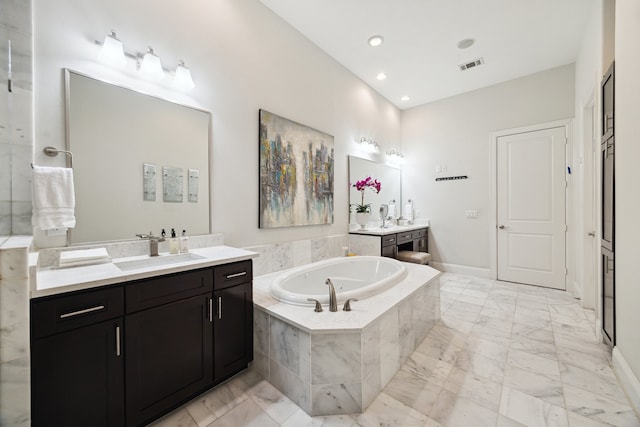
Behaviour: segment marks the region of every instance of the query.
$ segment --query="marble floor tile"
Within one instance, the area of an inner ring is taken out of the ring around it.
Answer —
[[[499,318],[491,317],[484,315],[480,314],[476,320],[475,324],[500,330],[506,332],[511,333],[512,327],[512,319],[507,320]]]
[[[474,326],[474,322],[464,320],[457,318],[454,314],[450,314],[450,312],[446,312],[446,313],[442,315],[440,321],[444,326],[448,328],[453,329],[466,335],[472,330]]]
[[[505,363],[508,355],[509,347],[475,336],[469,336],[465,344],[465,350],[471,352],[483,355],[498,361],[503,364]]]
[[[453,368],[449,376],[445,385],[445,389],[449,391],[472,401],[493,411],[498,412],[502,386],[501,384],[479,376],[471,372],[457,368]]]
[[[523,424],[505,416],[500,414],[498,416],[498,420],[496,426],[497,427],[527,427],[526,424]]]
[[[588,353],[566,348],[561,346],[557,346],[558,359],[562,362],[577,366],[595,373],[615,378],[615,376],[604,353],[605,352],[592,353]]]
[[[508,366],[505,371],[504,386],[509,387],[513,389],[548,402],[561,407],[565,407],[565,402],[563,393],[562,382],[555,378],[536,373],[512,366]]]
[[[226,413],[248,398],[244,388],[234,381],[228,381],[193,400],[187,404],[187,409],[190,414],[197,415],[196,421],[202,422],[206,421],[212,417],[214,420]]]
[[[635,427],[640,426],[640,421],[629,406],[593,393],[566,384],[563,386],[566,402],[566,409],[586,418],[616,426]]]
[[[303,427],[301,426],[310,427],[358,427],[358,425],[354,418],[349,415],[342,415],[322,416],[312,417],[300,409],[299,409],[280,425],[283,427]]]
[[[385,393],[408,407],[412,408],[428,416],[442,389],[442,385],[437,385],[431,382],[415,376],[404,370],[400,370],[384,389]],[[450,382],[448,378],[447,384]]]
[[[610,427],[610,424],[600,422],[580,415],[570,411],[568,411],[568,418],[570,427]]]
[[[236,427],[240,426],[247,427],[277,427],[280,425],[272,419],[251,399],[248,399],[243,402],[209,425],[208,427]]]
[[[516,349],[510,349],[507,362],[508,366],[511,366],[523,369],[546,376],[559,381],[560,379],[560,374],[559,365],[557,361]]]
[[[496,425],[498,414],[495,412],[476,403],[471,400],[446,390],[443,390],[431,412],[430,417],[445,426],[449,426],[454,427],[459,426],[492,427]]]
[[[565,384],[591,392],[596,394],[622,403],[627,405],[627,399],[622,389],[615,378],[607,375],[600,375],[588,370],[580,368],[568,363],[560,363],[560,371],[562,382]]]
[[[454,345],[462,347],[466,340],[467,334],[455,329],[450,328],[440,321],[439,320],[429,333],[427,337],[435,339],[445,343],[450,343]]]
[[[251,388],[247,393],[252,400],[256,403],[273,419],[280,424],[283,422],[299,409],[297,405],[281,393],[273,386],[266,381],[263,381]]]
[[[427,416],[410,408],[383,392],[375,399],[366,412],[357,416],[356,419],[358,425],[365,427],[396,426],[411,427],[423,427],[427,421]]]
[[[455,366],[456,367],[466,371],[472,372],[473,374],[490,380],[502,382],[504,377],[504,363],[478,353],[474,353],[464,350],[457,359]]]
[[[586,342],[597,343],[598,341],[593,328],[589,327],[582,327],[580,326],[563,324],[563,323],[552,322],[552,326],[554,334],[566,335],[582,340]]]
[[[510,343],[511,336],[511,332],[506,331],[494,328],[480,324],[476,324],[469,334],[469,337],[474,337],[483,339],[503,346],[508,348]]]
[[[512,336],[525,336],[534,340],[539,341],[546,343],[555,344],[553,331],[550,325],[546,328],[544,327],[532,326],[532,325],[514,322],[512,329]]]
[[[555,360],[557,360],[556,347],[553,343],[547,343],[532,339],[527,336],[521,335],[513,335],[511,341],[510,347],[513,349],[520,350],[543,357]]]
[[[463,349],[463,343],[459,344],[452,342],[447,342],[434,338],[429,334],[415,350],[419,352],[438,360],[446,362],[450,364],[454,364],[459,354]]]
[[[414,352],[407,361],[401,368],[403,370],[417,377],[441,386],[444,384],[453,366],[452,364],[436,359],[418,352]]]
[[[161,418],[148,426],[151,427],[200,427],[194,420],[190,415],[188,411],[184,408],[180,408]]]
[[[563,408],[506,386],[504,386],[500,406],[500,414],[531,427],[545,427],[549,426],[560,427],[568,427],[568,419],[566,410]]]

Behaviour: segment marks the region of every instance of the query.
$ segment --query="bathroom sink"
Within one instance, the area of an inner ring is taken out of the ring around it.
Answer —
[[[119,262],[114,262],[114,265],[121,270],[126,271],[144,268],[157,267],[179,263],[204,259],[204,257],[191,253],[185,253],[187,254],[165,255],[158,256]]]

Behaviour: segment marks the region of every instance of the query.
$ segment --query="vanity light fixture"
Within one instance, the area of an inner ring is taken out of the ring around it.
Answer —
[[[392,151],[387,152],[387,162],[390,164],[395,165],[399,165],[403,163],[404,163],[404,158],[403,154],[398,151],[394,149],[390,150]]]
[[[195,87],[191,74],[190,70],[185,66],[184,61],[180,60],[176,69],[175,74],[174,83],[177,88],[181,90],[189,91]]]
[[[126,65],[126,61],[125,54],[122,42],[118,39],[114,30],[105,37],[99,56],[99,60],[104,63],[119,69],[123,69]]]
[[[378,143],[369,138],[362,137],[358,143],[361,144],[364,150],[371,153],[375,153],[379,151],[379,147]]]
[[[154,81],[160,81],[164,76],[164,72],[161,63],[160,58],[154,53],[153,48],[149,45],[147,52],[143,57],[141,65],[139,70],[142,76],[147,79]]]
[[[379,80],[382,81],[386,79],[387,77],[387,76],[384,72],[380,72],[376,77],[378,81]]]
[[[375,36],[371,36],[368,40],[368,44],[372,47],[377,47],[383,44],[384,40],[384,39],[382,36],[378,35],[373,35]]]

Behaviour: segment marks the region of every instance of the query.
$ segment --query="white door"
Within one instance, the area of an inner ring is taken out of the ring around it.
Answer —
[[[502,280],[549,287],[564,290],[566,273],[565,244],[566,221],[565,216],[565,164],[566,139],[564,127],[558,127],[497,137],[497,223],[498,227],[497,250],[497,266],[498,280]]]

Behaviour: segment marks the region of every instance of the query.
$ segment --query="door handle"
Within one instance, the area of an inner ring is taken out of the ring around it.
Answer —
[[[120,330],[120,326],[116,326],[116,355],[117,357],[121,356],[121,343]]]
[[[499,225],[499,227],[497,228],[502,229],[507,229],[508,227],[504,225]]]
[[[218,313],[218,319],[221,320],[222,318],[222,297],[219,296],[217,299]]]
[[[591,237],[595,237],[595,231],[594,231],[587,233],[587,235]]]

